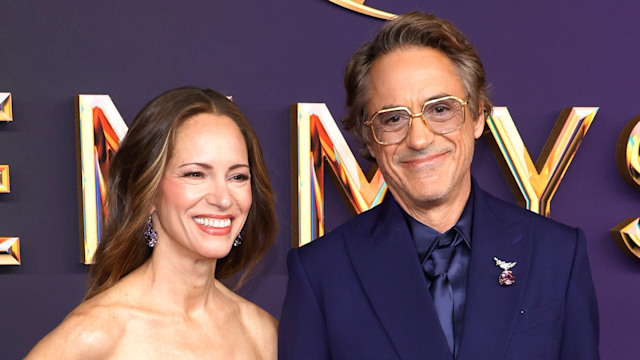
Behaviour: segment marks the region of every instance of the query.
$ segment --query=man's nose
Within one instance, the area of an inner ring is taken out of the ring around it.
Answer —
[[[410,128],[408,130],[407,136],[405,140],[408,146],[414,149],[419,150],[423,149],[429,145],[435,139],[435,134],[426,122],[425,118],[420,114],[412,115],[412,119]]]

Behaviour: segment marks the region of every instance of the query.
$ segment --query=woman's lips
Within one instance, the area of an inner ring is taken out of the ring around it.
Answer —
[[[224,235],[228,234],[231,230],[232,219],[231,216],[214,217],[208,216],[197,216],[192,218],[200,229],[208,234],[213,235]]]

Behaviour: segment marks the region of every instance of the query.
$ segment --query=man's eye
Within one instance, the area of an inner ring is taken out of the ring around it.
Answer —
[[[445,114],[449,112],[450,110],[450,108],[444,105],[437,105],[435,106],[434,106],[431,112],[435,114]]]
[[[391,115],[386,118],[385,117],[384,123],[387,124],[393,124],[398,122],[401,121],[401,117],[398,115]]]
[[[395,112],[395,113],[382,114],[380,118],[380,122],[383,127],[388,128],[392,128],[401,127],[405,125],[408,121],[408,116],[404,115],[405,114]]]

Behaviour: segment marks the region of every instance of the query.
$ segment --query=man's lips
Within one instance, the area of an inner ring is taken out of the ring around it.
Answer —
[[[444,158],[448,153],[447,151],[430,154],[425,156],[415,157],[400,160],[400,163],[405,164],[411,166],[416,166],[424,164],[436,162]]]

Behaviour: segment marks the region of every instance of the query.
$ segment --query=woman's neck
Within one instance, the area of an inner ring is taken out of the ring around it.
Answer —
[[[175,310],[180,308],[186,314],[196,312],[208,306],[221,294],[219,287],[224,286],[215,279],[215,272],[216,260],[197,260],[175,254],[166,254],[159,247],[144,265],[140,266],[141,274],[147,285],[146,289],[150,298],[159,299],[164,306],[170,307]]]

